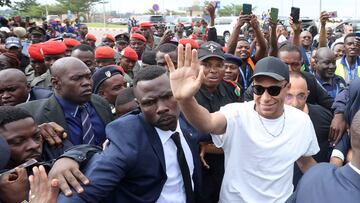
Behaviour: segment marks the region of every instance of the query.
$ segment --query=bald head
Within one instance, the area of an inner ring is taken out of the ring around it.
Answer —
[[[1,70],[0,73],[0,80],[1,82],[5,80],[14,80],[21,81],[25,83],[27,83],[27,81],[26,77],[24,73],[18,69],[12,68],[8,68],[10,69]]]
[[[21,103],[26,102],[27,99],[31,90],[30,86],[28,85],[26,77],[24,73],[17,69],[11,68],[9,69],[1,70],[0,73],[0,105],[13,106],[14,106]]]
[[[66,72],[70,70],[78,67],[85,70],[85,69],[89,69],[84,62],[83,63],[80,59],[73,57],[65,57],[55,61],[54,63],[50,68],[50,72],[52,76],[61,76]]]
[[[312,34],[308,31],[304,31],[302,32],[301,33],[300,38],[302,46],[306,48],[310,47],[312,43]]]
[[[307,83],[303,76],[298,72],[290,72],[290,81],[291,85],[286,98],[285,103],[299,109],[303,111],[306,103],[307,98],[309,94]]]
[[[316,73],[320,78],[322,80],[326,82],[327,82],[332,78],[335,76],[336,64],[336,57],[332,50],[326,47],[324,47],[318,49],[316,54],[315,57],[315,66]]]
[[[323,48],[319,48],[316,53],[316,59],[321,59],[329,57],[335,57],[335,55],[331,49],[327,47],[321,47]]]
[[[57,60],[50,68],[51,76],[51,81],[56,95],[64,99],[72,102],[76,104],[82,104],[86,102],[90,101],[91,96],[92,92],[92,85],[91,72],[89,68],[79,59],[74,57],[66,57]]]

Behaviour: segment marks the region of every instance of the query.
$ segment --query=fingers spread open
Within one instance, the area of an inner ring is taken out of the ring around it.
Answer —
[[[165,56],[165,60],[167,64],[167,66],[169,70],[170,73],[174,71],[175,71],[175,67],[169,55],[170,54],[166,54]]]
[[[186,67],[190,67],[192,58],[191,49],[191,45],[188,43],[187,42],[185,49],[185,59],[184,66]]]
[[[182,68],[184,65],[184,46],[181,44],[179,44],[178,47],[178,55],[177,62],[178,68]]]

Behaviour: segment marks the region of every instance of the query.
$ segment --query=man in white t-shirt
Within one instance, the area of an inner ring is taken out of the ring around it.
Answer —
[[[283,104],[288,90],[290,87],[288,66],[279,59],[274,57],[267,57],[257,62],[253,76],[254,102],[228,104],[221,108],[219,112],[210,113],[196,102],[194,96],[198,90],[204,77],[203,68],[198,65],[197,52],[186,45],[185,52],[182,45],[178,46],[178,68],[175,70],[170,58],[166,56],[170,73],[170,78],[172,91],[188,121],[195,127],[205,133],[211,133],[215,144],[223,148],[225,155],[225,173],[220,194],[220,203],[239,202],[285,202],[293,190],[292,180],[294,162],[298,164],[303,173],[316,163],[311,156],[319,151],[316,135],[311,121],[307,114],[293,107]]]

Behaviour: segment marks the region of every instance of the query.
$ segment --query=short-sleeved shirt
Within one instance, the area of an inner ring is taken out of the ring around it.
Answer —
[[[317,153],[319,149],[316,136],[312,122],[307,114],[291,106],[285,105],[283,115],[276,119],[267,119],[260,116],[254,109],[255,103],[251,102],[229,104],[221,108],[219,112],[223,114],[226,118],[227,122],[226,132],[222,135],[212,135],[213,142],[218,147],[222,147],[225,154],[225,173],[220,194],[220,203],[235,202],[239,203],[244,202],[260,202],[265,203],[270,202],[283,203],[291,194],[293,190],[292,184],[294,163],[302,156],[311,156]]]

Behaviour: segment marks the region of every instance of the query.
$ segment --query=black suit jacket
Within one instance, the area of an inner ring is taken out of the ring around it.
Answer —
[[[63,127],[69,135],[69,129],[66,122],[63,110],[54,95],[46,99],[42,99],[34,101],[31,101],[27,103],[18,105],[20,107],[25,109],[30,112],[34,119],[37,124],[47,123],[50,122],[54,122]],[[109,105],[104,99],[97,95],[93,94],[90,101],[93,106],[103,122],[105,126],[113,120],[113,116]],[[48,147],[46,142],[44,148],[44,154],[47,159],[51,159],[56,158],[61,155],[68,149],[73,146],[69,139],[65,139],[62,146],[56,149]]]
[[[83,202],[94,203],[98,202],[125,203],[155,203],[161,194],[164,185],[167,180],[165,158],[163,147],[159,136],[154,127],[145,120],[144,116],[141,112],[140,114],[130,114],[119,118],[108,125],[106,129],[106,132],[109,143],[105,150],[101,153],[95,154],[84,169],[85,174],[89,179],[91,184],[83,186],[85,192],[78,194],[75,191],[71,197],[66,197],[61,193],[58,199],[58,203],[79,203]],[[181,116],[179,120],[181,131],[189,146],[192,153],[194,164],[193,178],[195,197],[201,196],[200,187],[200,163],[198,147],[198,140],[200,133],[196,130]]]

